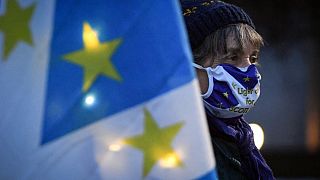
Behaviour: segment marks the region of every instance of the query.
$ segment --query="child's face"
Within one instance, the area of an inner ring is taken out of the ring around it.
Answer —
[[[219,57],[218,58],[214,60],[212,67],[214,67],[220,64],[224,63],[233,65],[233,66],[241,68],[241,67],[245,67],[257,62],[259,53],[259,49],[249,44],[241,50],[240,46],[239,48],[234,36],[229,36],[226,41],[227,54],[219,55]]]

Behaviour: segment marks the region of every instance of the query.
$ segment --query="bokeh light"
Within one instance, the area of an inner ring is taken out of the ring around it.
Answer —
[[[96,100],[95,96],[91,94],[88,94],[85,98],[84,102],[85,106],[89,107],[93,105],[94,105],[94,104]]]
[[[263,147],[264,141],[264,132],[261,126],[257,124],[253,123],[251,124],[249,124],[253,132],[254,136],[254,140],[255,144],[258,149],[261,149],[262,145]]]

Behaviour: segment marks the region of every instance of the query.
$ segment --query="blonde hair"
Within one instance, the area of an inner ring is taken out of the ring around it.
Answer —
[[[204,41],[199,48],[193,50],[193,54],[195,63],[202,65],[205,63],[203,62],[209,58],[214,60],[221,56],[228,55],[227,48],[227,38],[231,36],[235,38],[234,39],[238,49],[241,51],[250,45],[259,50],[262,45],[263,47],[263,39],[260,34],[255,31],[252,27],[246,24],[240,23],[238,24],[231,24],[224,28],[219,29],[213,33],[206,37]]]

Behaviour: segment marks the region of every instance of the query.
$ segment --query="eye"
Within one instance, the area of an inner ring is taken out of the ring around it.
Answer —
[[[237,61],[238,59],[238,55],[234,54],[229,54],[231,55],[227,55],[226,59],[228,59],[232,61]]]
[[[229,58],[233,61],[237,61],[238,60],[238,56],[237,55],[233,55]]]

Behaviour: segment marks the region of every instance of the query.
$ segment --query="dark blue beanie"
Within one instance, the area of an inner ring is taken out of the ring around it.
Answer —
[[[231,4],[216,0],[180,0],[182,6],[184,18],[188,33],[189,39],[192,49],[197,49],[203,42],[207,36],[219,29],[231,24],[242,23],[250,25],[251,27],[255,29],[255,27],[251,19],[244,11],[244,10],[237,6]]]

